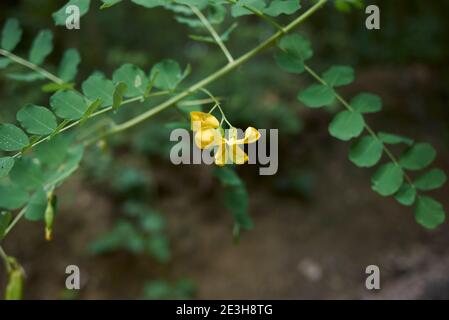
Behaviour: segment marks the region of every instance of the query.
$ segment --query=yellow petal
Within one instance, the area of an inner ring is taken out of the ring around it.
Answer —
[[[195,144],[196,144],[198,148],[203,149],[219,144],[221,139],[221,135],[219,133],[216,129],[199,129],[195,134]]]
[[[228,147],[231,149],[231,153],[230,155],[232,162],[234,162],[236,164],[243,164],[248,161],[248,157],[247,154],[237,145],[235,144]]]
[[[191,127],[193,131],[197,131],[201,129],[211,129],[218,128],[219,126],[219,121],[212,115],[208,113],[194,111],[190,113],[191,121]]]
[[[227,154],[226,145],[224,141],[224,139],[218,146],[218,147],[215,154],[215,164],[219,166],[223,166],[226,165],[227,161]]]
[[[245,131],[245,137],[244,139],[246,144],[252,143],[257,141],[260,137],[260,134],[258,130],[252,127],[248,127]]]

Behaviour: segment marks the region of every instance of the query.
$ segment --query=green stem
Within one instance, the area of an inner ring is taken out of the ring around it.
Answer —
[[[396,165],[400,167],[399,163],[397,159],[391,151],[380,139],[373,129],[364,121],[364,127],[369,134],[375,139],[382,143],[383,149],[386,154],[391,161]],[[308,65],[304,65],[305,70],[316,80],[323,85],[330,87],[326,81],[322,78],[312,69]],[[354,110],[350,104],[339,94],[335,90],[334,92],[335,96],[340,103],[349,111],[353,112]],[[414,185],[412,180],[405,171],[401,168],[403,172],[404,176],[409,184],[414,188]]]
[[[10,271],[12,267],[8,256],[2,247],[1,245],[0,247],[0,256],[3,260],[5,265],[6,270],[9,272],[9,269]]]
[[[295,28],[306,20],[324,5],[329,0],[320,0],[308,10],[285,27],[283,31],[279,31],[259,45],[238,58],[202,80],[198,82],[179,94],[151,109],[113,128],[99,137],[101,139],[107,136],[124,131],[145,121],[160,112],[175,104],[184,98],[189,94],[195,92],[201,88],[205,87],[211,83],[239,67],[262,51],[275,44],[278,39]]]
[[[191,5],[187,5],[192,11],[199,19],[209,32],[212,36],[217,44],[221,49],[228,60],[229,63],[233,63],[234,59],[229,51],[218,34],[217,33],[208,20],[196,7]]]
[[[35,64],[32,63],[26,60],[19,57],[12,53],[2,49],[0,49],[0,54],[10,59],[15,62],[24,66],[40,74],[46,78],[58,84],[63,84],[66,82],[53,74]]]

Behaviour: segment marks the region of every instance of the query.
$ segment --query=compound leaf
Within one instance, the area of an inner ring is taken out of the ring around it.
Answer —
[[[349,158],[353,163],[359,167],[371,167],[377,164],[380,160],[382,156],[383,152],[383,146],[382,142],[377,139],[370,136],[365,136],[360,139],[352,145],[350,149]]]
[[[114,72],[113,77],[113,82],[116,84],[120,82],[124,83],[127,87],[127,91],[122,94],[126,97],[133,97],[140,96],[144,95],[148,86],[149,81],[145,74],[141,69],[134,65],[130,64],[124,64],[118,69]]]
[[[377,172],[373,175],[372,180],[372,189],[378,193],[383,196],[388,196],[392,195],[398,191],[402,185],[404,177],[403,171],[400,166],[394,163],[387,163],[379,168]]]
[[[17,119],[21,125],[28,133],[36,135],[46,135],[52,133],[56,129],[57,125],[56,118],[52,112],[48,109],[44,107],[30,104],[27,104],[18,111],[17,115]]]
[[[315,84],[307,88],[298,94],[298,100],[308,107],[311,108],[319,108],[330,105],[335,101],[335,92],[331,87],[324,85],[319,84]]]
[[[38,65],[42,64],[47,56],[52,52],[53,48],[53,33],[49,30],[43,30],[38,34],[34,40],[30,51],[29,58],[30,62]]]
[[[324,80],[329,86],[334,87],[342,86],[347,85],[353,82],[355,77],[353,68],[346,66],[333,66],[327,71],[323,74],[323,78]]]
[[[83,98],[78,94],[72,91],[59,91],[52,95],[50,99],[50,103],[51,107],[57,116],[63,119],[68,120],[78,120],[83,116],[86,111],[88,107]]]
[[[14,125],[10,124],[0,124],[0,150],[7,151],[17,151],[22,149],[29,145],[29,139],[27,135],[19,128]]]
[[[411,170],[418,170],[423,169],[430,165],[434,160],[436,156],[436,152],[434,148],[430,144],[426,143],[419,143],[414,145],[410,148],[401,156],[399,161],[400,165],[406,169]]]
[[[82,90],[84,94],[89,100],[94,101],[99,97],[103,102],[101,107],[111,106],[113,101],[114,85],[112,81],[99,74],[93,74],[82,83]]]
[[[426,228],[430,229],[434,229],[445,221],[445,214],[443,206],[437,201],[430,197],[424,196],[419,196],[416,203],[415,212],[415,218],[418,223]]]
[[[2,31],[1,48],[2,48],[8,51],[13,51],[16,47],[19,42],[20,42],[22,35],[22,30],[17,19],[13,18],[11,18],[6,21]]]
[[[79,52],[75,49],[71,48],[71,49],[66,50],[59,66],[58,73],[59,77],[66,82],[68,82],[72,81],[76,77],[78,70],[78,66],[81,61],[81,58]]]
[[[351,101],[351,105],[353,109],[359,112],[364,113],[374,113],[382,110],[382,101],[380,97],[372,94],[366,93],[361,93],[354,97]]]
[[[0,160],[0,178],[7,176],[13,167],[15,162],[14,158],[12,157],[1,157]]]
[[[435,168],[417,178],[414,182],[415,187],[420,190],[427,191],[437,189],[444,185],[447,179],[447,177],[444,171],[440,169],[436,168]]]
[[[364,125],[365,125],[363,117],[359,112],[353,111],[349,111],[345,110],[337,114],[331,122],[329,126],[329,133],[334,137],[341,140],[346,141],[351,139],[360,135],[364,129]]]

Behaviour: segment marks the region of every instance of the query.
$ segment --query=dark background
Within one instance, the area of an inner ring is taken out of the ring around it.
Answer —
[[[259,176],[255,166],[242,166],[238,171],[247,184],[250,200],[250,211],[256,225],[254,230],[243,234],[238,245],[232,242],[232,220],[222,203],[222,191],[209,166],[173,166],[168,159],[168,130],[163,124],[180,116],[174,111],[169,111],[112,140],[106,157],[90,149],[79,173],[58,191],[62,203],[55,227],[55,238],[50,244],[43,240],[43,225],[23,221],[3,243],[7,251],[19,259],[27,273],[25,297],[33,299],[52,298],[258,298],[292,299],[321,298],[449,298],[449,232],[447,222],[434,231],[427,231],[415,223],[412,210],[398,204],[393,198],[382,198],[370,190],[371,170],[356,168],[347,158],[349,145],[329,137],[327,126],[336,110],[312,110],[304,108],[296,99],[298,91],[313,82],[305,75],[290,75],[277,68],[269,50],[209,87],[216,96],[226,97],[222,105],[231,121],[241,127],[280,128],[280,167],[276,176]],[[379,5],[381,12],[381,31],[366,31],[364,10],[341,13],[331,5],[312,16],[299,30],[313,42],[315,55],[310,63],[321,72],[333,64],[348,64],[355,67],[357,79],[354,84],[342,89],[342,94],[349,98],[363,90],[377,94],[384,99],[384,110],[368,120],[374,128],[430,142],[439,151],[435,165],[448,171],[448,84],[448,1],[365,1]],[[76,47],[82,55],[78,85],[93,71],[100,70],[108,76],[123,63],[134,63],[146,71],[163,58],[174,58],[183,66],[190,62],[194,71],[187,81],[193,83],[223,65],[225,61],[217,48],[190,40],[187,34],[198,33],[174,21],[172,12],[157,8],[149,11],[128,2],[101,12],[94,0],[90,11],[81,21],[81,30],[71,31],[54,25],[50,15],[66,1],[1,1],[0,6],[0,25],[9,17],[18,17],[24,29],[24,37],[17,52],[24,57],[34,36],[41,29],[50,28],[55,34],[55,50],[47,61],[48,68],[57,65],[64,49]],[[27,102],[48,105],[48,95],[40,92],[40,85],[11,82],[0,69],[0,120],[10,121],[18,109]],[[138,251],[130,244],[143,228],[121,208],[130,199],[143,203],[155,212],[165,226],[155,249],[149,253]],[[272,30],[256,17],[241,17],[228,45],[235,57],[245,52],[271,34]],[[81,267],[82,289],[77,293],[64,291],[65,266],[75,264]],[[373,294],[365,289],[365,267],[371,264],[380,266],[382,290]],[[129,237],[112,233],[124,221],[131,221],[134,230]],[[446,187],[433,195],[449,207]],[[0,268],[0,291],[4,289],[5,272]],[[126,111],[114,117],[118,121],[130,116]],[[280,21],[288,22],[293,17],[282,17]]]

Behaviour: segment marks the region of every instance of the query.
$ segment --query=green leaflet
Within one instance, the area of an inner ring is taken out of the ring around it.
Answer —
[[[377,164],[380,160],[382,156],[383,152],[383,146],[382,142],[377,139],[370,136],[365,136],[360,139],[351,145],[349,156],[349,158],[356,166],[361,167],[371,167]]]
[[[0,185],[0,208],[10,210],[14,210],[19,208],[23,206],[27,202],[28,198],[28,193],[24,190],[17,186],[13,184],[8,184],[6,185]]]
[[[15,49],[17,45],[20,41],[22,36],[22,30],[17,19],[11,18],[6,21],[6,22],[3,28],[2,33],[1,44],[1,48],[11,52]]]
[[[90,4],[90,0],[70,0],[62,7],[57,11],[52,14],[52,15],[55,25],[60,26],[65,26],[66,24],[66,20],[69,16],[66,11],[67,7],[73,5],[77,6],[79,10],[80,17],[81,17],[86,14],[89,10]]]
[[[414,182],[415,187],[420,190],[427,191],[437,189],[444,185],[447,179],[447,177],[444,171],[440,169],[436,168],[434,168],[417,178]]]
[[[414,142],[412,139],[398,135],[386,133],[384,132],[379,132],[378,135],[379,138],[383,143],[388,144],[398,144],[403,143],[408,145],[411,146]]]
[[[399,166],[394,163],[388,163],[381,166],[372,177],[372,189],[378,193],[383,196],[390,196],[397,192],[401,187],[403,182],[404,176],[403,172],[400,166]]]
[[[245,186],[233,169],[226,167],[215,168],[214,174],[225,188],[225,192],[224,196],[225,206],[229,212],[231,212],[238,227],[247,230],[252,229],[254,225],[251,218],[248,213],[248,195]]]
[[[331,122],[329,126],[329,133],[334,137],[341,140],[346,141],[359,136],[363,132],[365,123],[363,117],[359,112],[353,111],[348,111],[344,110],[337,114]]]
[[[335,92],[331,87],[324,85],[319,84],[315,84],[307,88],[298,94],[298,100],[308,107],[311,108],[319,108],[333,104],[335,100]]]
[[[89,100],[94,101],[99,97],[103,102],[101,107],[111,106],[113,101],[114,85],[112,81],[99,74],[92,74],[89,78],[82,83],[82,90],[84,94]]]
[[[127,89],[127,84],[126,84],[122,82],[118,82],[116,86],[113,95],[113,101],[112,108],[114,111],[115,112],[119,109],[122,103],[123,99],[123,97]]]
[[[313,56],[313,51],[311,45],[309,41],[298,34],[294,34],[285,36],[279,41],[278,46],[282,51],[275,53],[275,58],[276,62],[280,68],[288,72],[298,74],[304,72],[304,62],[309,59]]]
[[[436,152],[434,148],[430,144],[426,143],[419,143],[414,145],[410,148],[400,157],[399,162],[402,167],[408,170],[418,170],[423,169],[430,165],[434,160],[436,156]]]
[[[430,229],[434,229],[445,221],[445,214],[443,206],[437,201],[432,198],[424,196],[419,196],[416,203],[415,212],[415,218],[418,223],[426,228]]]
[[[228,187],[235,187],[242,186],[243,184],[241,180],[235,171],[228,167],[224,166],[225,167],[218,167],[214,168],[214,174],[221,182],[223,186]]]
[[[244,7],[244,6],[248,6],[255,9],[262,11],[265,7],[266,5],[264,0],[238,0],[237,4],[233,4],[231,9],[231,13],[233,17],[238,17],[246,15],[252,15],[253,13],[249,10]]]
[[[46,184],[56,186],[60,184],[69,177],[78,169],[80,161],[82,160],[84,150],[82,145],[78,145],[73,147],[68,150],[65,160],[49,177],[46,182]]]
[[[394,196],[397,201],[401,204],[406,206],[410,206],[414,204],[417,194],[416,189],[412,187],[409,183],[405,182],[404,182],[399,190]]]
[[[51,96],[50,101],[50,105],[52,109],[58,117],[63,119],[70,120],[78,120],[83,116],[86,111],[88,107],[83,98],[78,94],[73,91],[59,91]]]
[[[243,186],[237,186],[239,187],[227,188],[226,187],[224,197],[225,201],[225,207],[230,211],[233,216],[236,223],[243,229],[248,230],[253,229],[254,225],[248,213],[248,194],[246,188]]]
[[[353,68],[346,66],[333,66],[327,71],[323,74],[323,78],[326,83],[331,87],[335,87],[347,85],[353,82],[355,77]]]
[[[183,79],[183,75],[181,69],[179,65],[176,61],[167,59],[155,65],[151,70],[150,79],[154,79],[154,86],[159,89],[164,90],[174,90]]]
[[[0,178],[7,176],[13,167],[15,162],[14,158],[10,157],[1,157],[0,160]]]
[[[134,65],[130,64],[124,64],[118,69],[114,72],[113,77],[113,82],[117,85],[120,81],[127,86],[127,91],[122,93],[122,96],[129,97],[143,96],[145,93],[149,83],[149,81],[145,74],[141,69]]]
[[[23,107],[18,111],[17,115],[17,119],[21,125],[28,133],[36,135],[46,135],[52,133],[56,129],[57,125],[56,118],[52,112],[48,109],[44,107],[28,104]]]
[[[41,167],[39,163],[29,158],[22,158],[17,160],[13,168],[10,173],[10,177],[13,183],[25,190],[34,190],[39,187],[43,185],[45,181],[45,177]]]
[[[36,146],[34,151],[38,159],[44,167],[52,169],[58,166],[63,162],[66,157],[69,146],[71,142],[71,139],[68,139],[65,135],[59,134],[44,142]]]
[[[42,64],[47,56],[52,52],[53,48],[53,33],[49,30],[42,30],[36,37],[33,42],[30,52],[29,57],[29,61],[34,64],[38,65]]]
[[[78,70],[78,66],[81,61],[81,58],[78,51],[77,50],[72,48],[65,51],[64,55],[59,66],[58,73],[59,78],[60,78],[66,82],[68,82],[72,81],[76,77]]]
[[[39,221],[44,219],[44,215],[46,210],[48,201],[47,196],[47,195],[44,189],[38,189],[32,196],[26,207],[25,212],[25,218],[31,221]]]
[[[361,113],[374,113],[382,110],[382,101],[380,97],[372,94],[366,93],[362,93],[360,94],[359,94],[351,100],[351,107],[355,110]]]
[[[264,13],[270,16],[275,17],[276,17],[282,14],[288,14],[286,15],[292,14],[299,10],[301,8],[300,1],[298,0],[273,0],[268,7],[263,10]]]
[[[10,124],[0,124],[0,150],[7,151],[18,151],[26,147],[29,143],[29,139],[27,135],[19,128],[14,125]]]
[[[0,242],[4,237],[4,235],[6,230],[10,224],[10,223],[12,220],[12,214],[9,212],[2,211],[1,213],[0,211]]]

